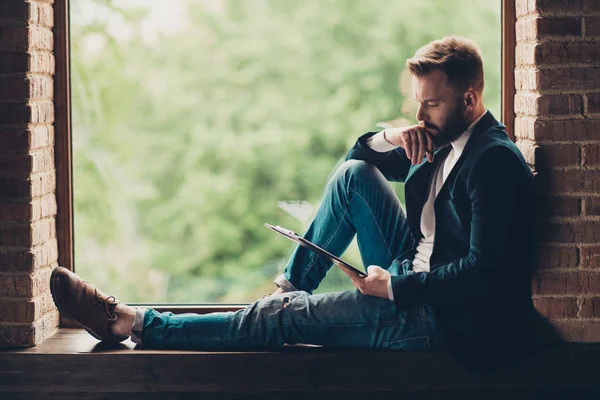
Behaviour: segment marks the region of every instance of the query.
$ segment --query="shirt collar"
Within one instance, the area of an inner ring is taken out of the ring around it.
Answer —
[[[455,153],[462,153],[463,150],[472,133],[475,126],[481,119],[485,115],[486,111],[484,111],[467,129],[467,130],[460,135],[455,141],[451,142],[451,144]]]

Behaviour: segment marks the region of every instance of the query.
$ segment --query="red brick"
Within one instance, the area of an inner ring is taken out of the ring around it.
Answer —
[[[583,108],[583,100],[581,95],[544,95],[538,98],[538,115],[577,115],[582,114]]]
[[[0,108],[0,124],[24,124],[31,123],[38,124],[45,123],[49,124],[54,122],[54,107],[52,101],[42,101],[29,104],[23,103],[9,103],[3,104]]]
[[[20,251],[0,252],[0,273],[5,272],[13,272],[30,273],[41,268],[50,266],[58,261],[58,250],[56,238],[49,240],[41,245],[33,248],[31,251]]]
[[[35,304],[32,300],[28,301],[24,301],[21,299],[16,300],[8,298],[0,298],[0,322],[19,322],[24,323],[29,322],[33,322],[35,314]]]
[[[54,172],[49,173],[37,174],[31,177],[31,197],[33,198],[42,196],[49,193],[54,193],[56,190],[56,176]]]
[[[527,40],[529,41],[549,37],[558,36],[563,37],[568,36],[572,36],[576,37],[581,35],[581,22],[579,17],[567,17],[545,18],[534,17],[536,18],[521,18],[517,20],[515,27],[517,41]]]
[[[600,113],[600,93],[588,93],[586,94],[587,98],[587,111],[590,113]]]
[[[29,72],[40,73],[51,75],[55,73],[55,59],[52,53],[48,51],[32,51],[30,54],[25,51],[0,51],[0,73],[25,73]]]
[[[544,339],[548,339],[554,342],[556,340],[554,333],[558,334],[560,338],[560,341],[573,342],[600,342],[600,321],[561,320],[559,321],[552,321],[553,332],[547,336],[544,336]]]
[[[27,176],[31,171],[32,164],[32,160],[31,156],[26,154],[22,155],[0,154],[0,174],[7,176]]]
[[[14,77],[10,76],[8,77],[0,77],[0,86],[3,90],[0,90],[0,101],[26,101],[29,97],[30,92],[29,83],[26,78],[20,77]]]
[[[535,155],[535,166],[538,168],[557,167],[580,166],[580,147],[576,145],[559,145],[545,144],[536,148]]]
[[[43,51],[34,51],[30,53],[29,62],[29,71],[31,72],[42,73],[52,75],[55,73],[55,60],[54,56],[51,52]]]
[[[588,197],[584,199],[585,205],[585,215],[594,216],[600,216],[600,198],[596,197]]]
[[[54,127],[41,125],[37,126],[24,127],[20,129],[8,129],[4,130],[0,129],[0,154],[25,154],[32,150],[53,146],[54,142]]]
[[[537,250],[537,261],[536,266],[537,270],[573,268],[577,267],[578,263],[578,249],[574,247],[567,248],[561,247],[540,246]]]
[[[592,298],[583,298],[581,304],[581,309],[580,316],[583,318],[600,318],[600,298],[594,297]]]
[[[514,130],[515,132],[515,136],[519,139],[527,139],[532,141],[536,139],[535,134],[535,125],[537,122],[537,120],[532,118],[522,117],[517,116],[515,119],[515,126]]]
[[[573,68],[549,69],[538,70],[537,87],[532,89],[545,90],[591,90],[600,89],[600,69],[592,67],[571,67]]]
[[[29,47],[32,49],[37,49],[51,51],[53,50],[54,43],[53,42],[53,34],[51,29],[43,27],[37,26],[29,26]]]
[[[600,120],[594,119],[577,119],[573,120],[526,120],[521,123],[521,131],[526,131],[520,133],[530,135],[534,139],[538,140],[542,139],[553,140],[600,140]]]
[[[540,77],[538,71],[531,67],[527,68],[515,68],[514,79],[515,77],[515,86],[517,90],[538,90]]]
[[[21,252],[0,252],[0,273],[3,272],[17,271],[22,272],[29,272],[33,271],[34,267],[34,254],[31,252],[19,251]]]
[[[19,52],[15,51],[0,51],[0,73],[23,73],[28,70],[29,60],[30,56],[24,51]]]
[[[548,223],[544,230],[539,232],[541,242],[578,243],[595,243],[600,241],[600,221],[579,221],[575,222],[552,222]]]
[[[555,18],[537,18],[537,30],[538,38],[557,36],[563,37],[566,36],[581,36],[581,21],[579,17],[559,17]]]
[[[533,294],[542,295],[574,295],[600,293],[600,273],[578,272],[560,272],[556,273],[535,273],[532,280],[532,290]]]
[[[14,221],[23,222],[28,222],[31,218],[32,212],[32,208],[30,204],[22,202],[20,203],[0,203],[0,222]]]
[[[593,246],[589,247],[582,247],[581,250],[580,268],[600,268],[600,246]]]
[[[554,116],[571,115],[581,115],[583,111],[583,100],[581,95],[568,94],[562,95],[540,95],[529,93],[518,93],[515,97],[515,113],[519,115],[536,116],[540,115],[545,116],[550,115]]]
[[[16,347],[29,346],[33,345],[35,336],[34,329],[32,324],[25,324],[23,325],[7,325],[9,326],[0,325],[0,347]]]
[[[49,282],[52,269],[50,268],[42,268],[31,275],[19,276],[0,276],[0,297],[20,297],[29,298],[37,296],[49,290]]]
[[[24,26],[0,26],[0,48],[8,49],[23,50],[28,50],[29,39],[28,41],[29,32],[28,28]]]
[[[536,158],[535,159],[537,149],[537,145],[521,140],[519,140],[515,143],[521,152],[526,162],[530,165],[534,165]]]
[[[54,149],[50,147],[46,148],[35,151],[30,154],[31,160],[32,172],[34,173],[54,170],[55,166],[54,157]]]
[[[583,6],[584,11],[589,12],[596,12],[600,11],[600,3],[596,0],[584,0],[584,8]]]
[[[32,246],[32,235],[30,227],[28,224],[24,224],[14,225],[7,225],[9,226],[0,225],[0,244],[7,246],[11,246],[28,247]]]
[[[536,45],[517,45],[517,55],[522,64],[534,64],[538,66],[574,63],[593,64],[598,64],[600,61],[600,43],[595,42],[573,41],[551,41],[534,44]]]
[[[26,128],[22,129],[0,130],[0,154],[17,153],[25,153],[28,151],[29,143],[29,133]]]
[[[0,200],[5,199],[11,200],[16,199],[20,199],[24,198],[31,197],[31,183],[27,179],[21,178],[6,178],[0,177]]]
[[[581,212],[581,199],[577,198],[565,197],[553,197],[542,200],[546,203],[547,209],[547,216],[572,217],[579,216]]]
[[[0,107],[0,124],[11,124],[30,123],[32,114],[31,107],[24,103],[22,104],[2,104],[2,107]]]
[[[46,101],[44,102],[37,102],[31,104],[31,118],[30,122],[35,124],[38,123],[54,123],[54,104],[50,101]]]
[[[538,295],[554,295],[575,294],[579,294],[581,291],[580,282],[578,273],[572,272],[570,273],[535,274],[534,275],[532,281],[532,293]]]
[[[527,0],[515,0],[515,9],[516,15],[517,17],[521,17],[526,15],[530,13],[529,12],[527,4]]]
[[[541,299],[534,299],[533,302],[534,306],[541,315],[547,318],[562,318],[577,317],[577,302],[576,298],[543,298]]]
[[[21,0],[4,0],[0,2],[0,21],[23,21],[27,20],[28,16],[28,4]]]
[[[554,13],[569,12],[575,10],[581,10],[584,8],[585,2],[584,0],[535,0],[535,6],[540,14],[547,13]]]
[[[52,27],[54,24],[54,14],[53,7],[49,4],[45,3],[41,3],[31,2],[29,9],[29,22],[33,24],[37,24],[49,27]]]
[[[41,125],[39,126],[31,127],[29,139],[29,150],[34,150],[44,148],[50,146],[54,146],[54,127],[46,125]]]
[[[600,16],[591,16],[587,17],[586,15],[585,20],[585,35],[591,37],[596,36],[600,36]]]
[[[10,200],[11,201],[22,199],[39,197],[49,193],[54,193],[56,189],[56,177],[54,172],[34,174],[29,179],[12,177],[0,177],[0,201]]]
[[[56,237],[56,223],[54,219],[47,218],[42,220],[34,221],[31,225],[31,246],[34,246],[42,244],[51,239]]]
[[[30,300],[5,298],[0,298],[0,322],[8,322],[23,323],[32,322],[51,311],[54,307],[52,297],[49,290]]]
[[[59,315],[57,311],[53,310],[42,317],[31,323],[19,325],[3,325],[0,322],[0,347],[12,347],[31,346],[35,345],[56,332],[59,322]]]
[[[593,193],[597,192],[600,185],[600,174],[598,171],[588,170],[571,170],[567,171],[544,171],[549,182],[548,190],[550,195],[568,194],[575,192],[589,192]]]
[[[50,194],[40,198],[34,199],[31,204],[31,220],[37,220],[53,216],[55,216],[57,212],[56,198],[54,194]]]

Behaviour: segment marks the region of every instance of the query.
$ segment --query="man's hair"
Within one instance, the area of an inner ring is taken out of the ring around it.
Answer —
[[[418,49],[414,56],[408,59],[406,64],[411,74],[418,77],[425,75],[435,70],[439,70],[445,73],[448,78],[448,85],[452,87],[460,92],[464,92],[471,87],[479,93],[483,93],[484,81],[483,61],[480,48],[475,42],[465,37],[455,36],[448,36],[438,40],[436,40]]]

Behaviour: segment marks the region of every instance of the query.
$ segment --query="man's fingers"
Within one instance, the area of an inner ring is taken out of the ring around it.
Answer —
[[[402,135],[402,139],[404,144],[404,149],[408,158],[411,159],[412,153],[412,142],[410,134],[407,132]]]
[[[419,144],[418,159],[417,163],[421,163],[427,151],[427,145],[426,132],[422,129],[418,129]]]
[[[434,144],[433,137],[428,133],[426,133],[427,145],[427,157],[429,162],[433,162],[434,156]]]
[[[418,158],[419,150],[419,144],[418,129],[411,131],[411,141],[412,145],[411,160],[412,164],[415,165],[419,162]]]

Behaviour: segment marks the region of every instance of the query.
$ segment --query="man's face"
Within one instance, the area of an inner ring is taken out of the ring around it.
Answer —
[[[433,137],[436,147],[440,147],[450,143],[455,140],[466,130],[468,126],[465,115],[465,107],[462,93],[457,93],[457,91],[447,85],[447,77],[445,73],[439,70],[435,70],[421,77],[413,76],[413,92],[418,105],[418,110],[415,118],[426,127],[428,131]]]

